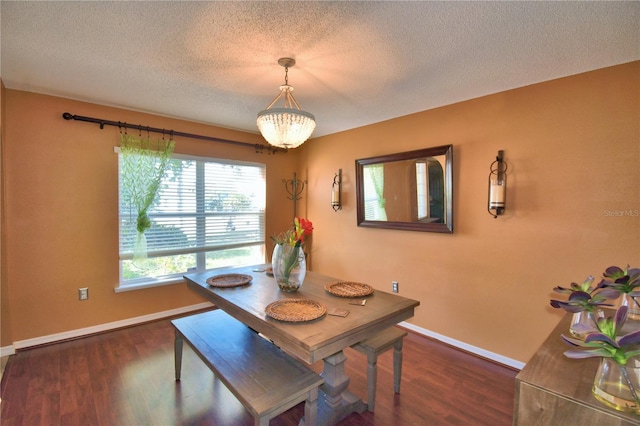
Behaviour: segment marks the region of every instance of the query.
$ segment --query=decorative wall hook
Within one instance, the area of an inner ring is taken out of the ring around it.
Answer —
[[[293,201],[293,215],[295,219],[297,213],[296,204],[297,206],[297,201],[301,199],[301,195],[307,182],[306,180],[302,181],[297,179],[295,171],[293,174],[293,179],[288,180],[284,179],[281,181],[285,184],[285,188],[290,197],[287,197]]]
[[[332,185],[331,198],[331,203],[332,207],[336,212],[342,209],[341,195],[342,177],[342,169],[339,169],[338,173],[335,174]]]
[[[506,207],[506,177],[507,165],[503,160],[503,151],[499,150],[496,159],[490,166],[488,197],[488,211],[495,219],[499,215],[503,214]]]

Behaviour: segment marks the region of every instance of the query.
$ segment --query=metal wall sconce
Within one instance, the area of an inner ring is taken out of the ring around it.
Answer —
[[[336,212],[342,209],[341,196],[342,174],[342,169],[339,169],[338,173],[334,177],[332,185],[331,199],[331,203],[332,207]]]
[[[490,166],[488,198],[488,211],[495,219],[499,215],[503,215],[506,205],[506,177],[507,165],[503,160],[503,151],[499,150],[496,159]]]

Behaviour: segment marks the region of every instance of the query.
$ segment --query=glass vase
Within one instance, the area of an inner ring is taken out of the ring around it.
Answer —
[[[628,306],[628,313],[627,320],[636,321],[640,321],[640,297],[633,297],[626,293],[623,293],[621,300],[621,306]]]
[[[628,361],[626,366],[620,365],[611,358],[602,358],[596,374],[592,391],[596,399],[608,406],[616,410],[638,414],[640,414],[640,402],[639,398],[640,386],[640,364],[637,359],[633,358]]]
[[[287,292],[294,292],[300,289],[306,275],[306,259],[302,247],[296,246],[292,246],[288,244],[275,244],[272,260],[272,267],[274,278],[280,290]]]
[[[594,316],[588,311],[581,311],[573,314],[569,331],[572,336],[578,339],[584,340],[587,333],[596,329],[596,324],[594,320]]]

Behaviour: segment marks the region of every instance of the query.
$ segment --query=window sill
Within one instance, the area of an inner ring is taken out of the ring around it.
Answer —
[[[174,278],[163,280],[156,280],[141,282],[133,284],[121,285],[113,289],[115,293],[119,293],[150,288],[163,286],[184,283],[184,278],[180,277],[178,278]]]

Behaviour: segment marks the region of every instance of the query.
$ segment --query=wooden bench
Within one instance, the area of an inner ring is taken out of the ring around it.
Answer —
[[[402,353],[403,339],[407,334],[406,330],[396,327],[390,327],[366,340],[353,345],[352,348],[366,355],[368,363],[367,374],[367,394],[368,392],[367,405],[368,411],[373,412],[375,408],[375,402],[377,375],[377,361],[378,355],[393,347],[394,349],[393,359],[394,375],[394,389],[395,393],[400,393],[401,374],[402,362]]]
[[[255,420],[255,425],[264,426],[269,425],[269,420],[305,400],[304,417],[304,424],[314,426],[317,421],[318,388],[324,383],[324,379],[303,364],[283,352],[277,347],[260,336],[242,323],[220,310],[215,310],[171,321],[176,330],[175,339],[175,380],[180,381],[181,371],[183,341],[186,341],[200,358],[251,413]]]

